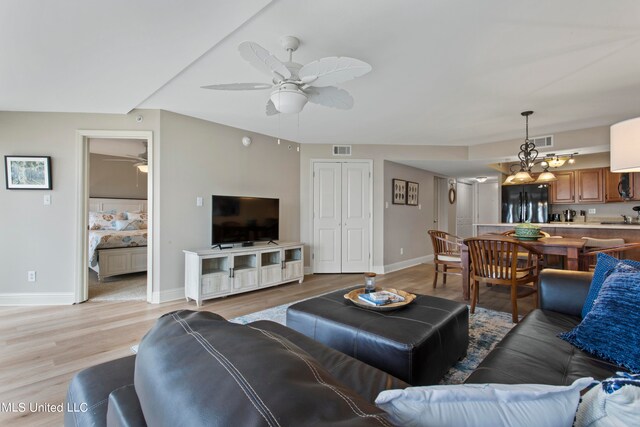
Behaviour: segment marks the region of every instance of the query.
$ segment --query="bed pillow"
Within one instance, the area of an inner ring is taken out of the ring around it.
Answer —
[[[116,220],[115,223],[115,230],[120,231],[124,231],[137,230],[142,229],[143,221],[139,220]],[[146,229],[146,224],[144,228]]]
[[[593,377],[577,379],[571,386],[558,386],[531,384],[478,384],[444,385],[420,387],[410,387],[403,390],[387,390],[380,393],[374,403],[390,415],[391,421],[397,425],[408,426],[529,426],[544,427],[571,426],[573,422],[580,397],[580,391],[593,383]]]
[[[619,371],[616,375],[603,381],[599,385],[594,387],[583,396],[579,404],[574,427],[595,427],[640,425],[640,375],[633,375]]]
[[[582,318],[584,318],[591,309],[596,298],[605,280],[619,263],[623,263],[630,266],[640,269],[640,262],[631,260],[620,260],[604,253],[597,254],[597,261],[589,291],[582,309]]]
[[[148,219],[148,214],[145,212],[126,212],[126,219],[133,220],[142,220],[147,221]]]
[[[640,372],[640,334],[637,329],[640,322],[640,311],[637,306],[640,299],[640,270],[620,262],[603,283],[592,308],[579,325],[567,332],[559,334],[560,338],[580,349],[628,369],[635,373]]]
[[[90,230],[115,230],[116,226],[115,221],[125,219],[124,214],[120,212],[110,211],[105,212],[89,212],[89,219],[88,224]]]

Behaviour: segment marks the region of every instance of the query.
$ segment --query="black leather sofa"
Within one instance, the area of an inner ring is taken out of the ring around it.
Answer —
[[[165,315],[144,338],[137,356],[130,356],[83,370],[74,377],[69,387],[66,408],[85,408],[85,411],[65,413],[65,426],[141,426],[186,425],[190,426],[275,425],[272,419],[263,413],[267,407],[280,425],[387,425],[384,416],[372,403],[379,392],[386,389],[405,388],[407,384],[377,369],[321,344],[289,328],[273,322],[259,321],[245,326],[232,324],[212,313],[186,311],[179,315],[187,318],[186,325]],[[536,383],[568,385],[576,378],[590,376],[601,380],[622,369],[577,349],[555,336],[560,332],[569,330],[580,322],[580,313],[591,282],[591,274],[556,270],[544,270],[541,275],[539,296],[540,308],[527,315],[490,353],[468,379],[468,383]],[[265,396],[266,402],[256,401],[256,396]],[[253,383],[259,390],[250,389]],[[205,342],[215,343],[214,348]]]
[[[381,390],[409,387],[406,383],[384,372],[330,348],[278,323],[259,321],[244,325],[233,324],[213,313],[186,311],[165,314],[143,338],[137,354],[94,366],[77,373],[69,385],[66,405],[65,426],[263,426],[290,425],[391,426],[384,412],[372,404]]]
[[[581,322],[581,312],[590,286],[592,273],[550,269],[541,271],[539,287],[539,308],[530,313],[503,338],[467,379],[466,383],[497,383],[520,384],[531,383],[536,384],[569,385],[576,379],[590,376],[600,380],[610,377],[617,371],[626,371],[626,369],[607,362],[580,350],[557,337],[558,333],[570,330]]]

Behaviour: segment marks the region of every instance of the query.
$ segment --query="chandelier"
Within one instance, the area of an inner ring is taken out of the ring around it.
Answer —
[[[510,184],[533,183],[531,182],[542,183],[557,181],[557,177],[547,169],[551,166],[547,159],[538,161],[538,151],[533,141],[529,139],[528,130],[528,124],[529,116],[533,114],[533,111],[525,111],[520,114],[525,117],[526,127],[526,134],[524,143],[520,145],[520,152],[518,153],[519,163],[511,166],[510,170],[510,174],[505,180],[503,184]],[[543,172],[535,180],[531,174],[531,170],[537,163],[543,168]],[[514,174],[515,170],[519,165],[519,170]]]

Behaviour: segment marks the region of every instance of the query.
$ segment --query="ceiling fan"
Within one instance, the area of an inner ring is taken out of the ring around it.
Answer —
[[[272,90],[271,94],[266,106],[266,115],[274,115],[280,113],[299,113],[308,102],[340,109],[351,109],[354,103],[352,96],[346,91],[332,85],[350,80],[368,73],[372,69],[370,65],[360,60],[348,57],[326,57],[303,65],[292,61],[293,52],[301,45],[299,39],[293,36],[285,36],[280,39],[282,46],[289,54],[289,59],[286,63],[281,61],[268,51],[256,43],[247,41],[240,44],[238,48],[241,57],[258,69],[272,77],[272,83],[236,83],[201,86],[205,89],[224,90]]]
[[[137,156],[129,155],[123,155],[121,159],[106,159],[103,161],[122,162],[132,162],[134,167],[137,167],[140,172],[147,173],[148,171],[148,151],[145,145],[145,151]]]

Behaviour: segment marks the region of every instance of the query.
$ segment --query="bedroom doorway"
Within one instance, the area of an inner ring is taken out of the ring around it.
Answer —
[[[153,192],[152,143],[152,131],[78,131],[79,171],[78,211],[80,228],[78,243],[79,265],[83,269],[77,273],[76,294],[76,304],[87,300],[98,301],[137,300],[152,301],[152,246],[152,198]]]

